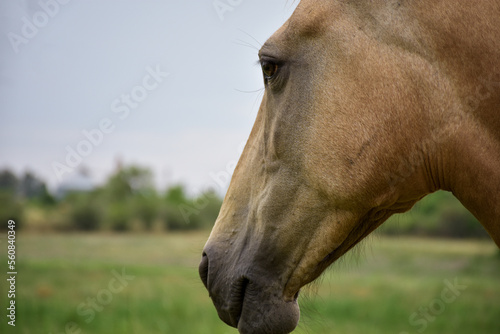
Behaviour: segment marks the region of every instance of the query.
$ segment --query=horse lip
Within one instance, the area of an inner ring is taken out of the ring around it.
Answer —
[[[229,325],[233,327],[237,328],[242,313],[245,296],[248,284],[251,282],[246,276],[242,276],[234,282],[231,287],[229,298],[229,306],[227,310],[229,317],[231,323]]]

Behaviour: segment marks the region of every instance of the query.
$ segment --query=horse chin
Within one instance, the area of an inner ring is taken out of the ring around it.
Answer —
[[[227,307],[219,307],[219,317],[227,324],[238,329],[241,334],[285,334],[290,333],[295,329],[298,324],[300,316],[300,310],[297,302],[298,292],[292,299],[288,301],[284,299],[281,293],[275,293],[281,290],[267,280],[262,281],[249,279],[243,275],[232,284],[229,294]]]
[[[246,297],[242,308],[242,312],[237,326],[238,330],[241,334],[286,334],[290,333],[297,327],[300,316],[300,311],[299,306],[296,300],[290,301],[285,301],[281,299],[274,299],[266,300],[255,298],[248,298]]]

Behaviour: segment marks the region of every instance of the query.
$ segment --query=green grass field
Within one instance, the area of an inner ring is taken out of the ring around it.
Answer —
[[[72,334],[81,333],[149,333],[229,334],[237,332],[220,321],[196,272],[201,251],[208,233],[149,235],[106,235],[102,234],[76,235],[49,234],[45,235],[17,234],[16,328],[6,325],[7,285],[5,278],[0,281],[2,309],[0,333]],[[492,241],[461,241],[374,237],[362,245],[359,250],[333,266],[320,280],[302,294],[300,300],[302,315],[300,327],[294,333],[400,334],[405,333],[500,333],[500,254]],[[0,238],[0,267],[5,275],[7,246],[5,233]]]

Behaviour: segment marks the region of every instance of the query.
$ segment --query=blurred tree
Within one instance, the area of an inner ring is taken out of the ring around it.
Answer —
[[[23,221],[26,217],[25,215],[28,211],[26,210],[29,205],[34,204],[45,206],[54,206],[55,200],[47,190],[45,183],[30,172],[25,173],[21,179],[18,179],[16,175],[8,169],[3,169],[0,173],[0,222],[7,222],[10,219],[15,220],[17,228],[28,225]],[[0,229],[4,229],[4,223]]]
[[[183,185],[176,185],[167,189],[166,193],[165,194],[165,198],[166,202],[177,205],[188,202],[187,201],[187,197]]]
[[[106,204],[106,223],[110,225],[111,229],[117,231],[122,231],[129,230],[131,222],[133,218],[139,218],[143,223],[146,229],[151,229],[153,221],[157,215],[156,194],[153,184],[153,174],[149,169],[137,166],[120,167],[118,171],[113,175],[109,179],[102,190],[103,200]]]
[[[153,222],[158,215],[158,199],[156,193],[143,193],[136,196],[134,202],[135,202],[134,207],[135,215],[143,224],[145,230],[151,230],[153,226]]]
[[[98,205],[99,199],[92,193],[69,193],[63,203],[69,206],[69,218],[71,221],[71,226],[75,229],[81,231],[93,231],[97,230],[102,226],[103,220],[103,209]]]
[[[14,220],[16,223],[16,229],[23,225],[22,216],[23,218],[23,206],[20,200],[12,191],[0,190],[0,230],[7,230],[7,222],[10,220]]]
[[[183,205],[187,205],[189,201],[188,201],[183,185],[175,185],[166,190],[162,207],[162,217],[164,221],[166,229],[171,230],[185,230],[190,229],[180,210]]]
[[[40,193],[36,199],[38,203],[39,203],[43,206],[50,206],[50,207],[54,206],[57,202],[55,198],[47,189],[46,185],[44,183],[42,187]]]
[[[0,190],[10,192],[14,194],[17,192],[18,186],[19,181],[14,173],[7,169],[0,171]]]
[[[32,201],[37,204],[44,206],[55,206],[56,202],[55,198],[49,192],[45,183],[34,174],[30,172],[26,172],[19,182],[19,194],[24,198]]]
[[[162,210],[162,214],[165,226],[166,229],[172,231],[181,230],[185,230],[194,229],[193,226],[189,226],[189,225],[184,219],[180,211],[178,206],[173,205],[170,203],[166,203]]]
[[[421,201],[411,210],[405,214],[395,215],[382,225],[379,229],[381,233],[443,237],[461,238],[480,237],[488,237],[488,235],[482,226],[474,217],[451,193],[443,191],[439,191],[429,195]]]
[[[40,180],[32,173],[28,171],[24,175],[21,179],[19,183],[19,189],[20,195],[26,198],[30,199],[38,197],[44,195],[46,192],[46,188],[44,183]]]
[[[215,192],[210,190],[202,193],[196,197],[192,198],[187,197],[183,187],[178,185],[167,190],[165,197],[164,217],[167,229],[172,230],[183,230],[208,229],[212,227],[218,215],[222,202],[220,198]]]
[[[109,225],[110,229],[116,232],[122,232],[126,231],[130,229],[131,216],[132,212],[131,207],[128,203],[128,201],[121,202],[113,202],[108,204],[106,208],[106,224]]]
[[[129,167],[121,168],[118,172],[112,175],[104,187],[105,191],[111,200],[123,200],[139,192],[149,192],[154,191],[152,173],[149,169],[136,166],[131,166]]]

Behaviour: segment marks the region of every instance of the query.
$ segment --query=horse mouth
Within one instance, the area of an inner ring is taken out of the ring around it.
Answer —
[[[249,279],[243,276],[236,280],[233,284],[230,291],[229,300],[229,307],[227,311],[229,315],[229,321],[228,325],[237,328],[242,314],[245,296],[248,284],[250,283]]]
[[[246,274],[241,274],[233,278],[227,277],[217,277],[220,272],[215,264],[216,260],[209,261],[208,256],[204,253],[199,269],[200,276],[209,293],[221,320],[228,325],[237,328],[240,334],[284,334],[291,333],[297,325],[300,317],[300,310],[297,302],[298,292],[288,301],[283,296],[283,286],[271,277],[257,276],[245,270]]]
[[[199,275],[204,285],[209,292],[211,298],[216,306],[220,319],[228,325],[237,328],[242,313],[246,290],[250,280],[243,275],[232,284],[229,290],[227,301],[221,300],[217,295],[213,293],[214,287],[214,281],[209,274],[209,268],[210,262],[206,253],[204,251],[199,268]]]

